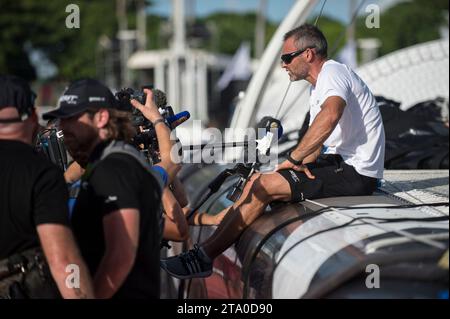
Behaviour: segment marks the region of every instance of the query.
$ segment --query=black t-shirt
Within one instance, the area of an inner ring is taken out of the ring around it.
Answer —
[[[79,195],[73,211],[72,220],[73,229],[82,254],[93,276],[94,276],[105,251],[105,243],[103,225],[103,217],[119,209],[138,209],[140,214],[139,223],[139,240],[137,254],[134,266],[119,291],[115,294],[114,298],[159,298],[160,281],[159,277],[160,237],[159,220],[161,216],[161,190],[157,180],[134,158],[125,154],[112,154],[99,162],[91,172],[88,165],[87,172],[83,178]],[[103,143],[96,147],[89,161],[90,165],[97,161],[107,144]]]
[[[36,227],[41,224],[58,224],[69,226],[69,220],[67,200],[68,194],[62,171],[55,165],[39,154],[29,145],[15,141],[0,140],[0,260],[19,252],[39,246],[39,240]]]

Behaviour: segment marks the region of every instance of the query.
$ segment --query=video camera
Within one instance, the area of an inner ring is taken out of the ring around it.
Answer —
[[[155,129],[151,122],[137,109],[131,105],[131,100],[134,99],[145,106],[147,95],[142,91],[145,89],[151,89],[153,93],[153,99],[165,121],[167,126],[172,130],[182,123],[190,118],[189,112],[182,112],[175,115],[172,107],[167,105],[167,99],[165,93],[150,86],[144,86],[140,91],[129,88],[125,88],[116,93],[115,96],[121,110],[132,113],[132,121],[133,125],[136,129],[137,133],[132,142],[135,147],[145,154],[148,160],[155,164],[160,162],[159,147]]]
[[[132,114],[132,123],[137,132],[132,141],[133,146],[143,153],[151,164],[156,164],[160,162],[159,147],[155,129],[150,121],[146,119],[142,113],[131,105],[131,100],[135,99],[145,106],[147,95],[142,91],[147,88],[152,89],[154,101],[165,121],[167,126],[172,130],[190,118],[189,112],[185,111],[178,114],[174,114],[172,107],[167,105],[167,99],[165,93],[150,86],[145,86],[140,91],[130,88],[126,88],[121,90],[114,95],[119,105],[119,109]],[[68,168],[68,158],[65,146],[63,133],[57,127],[56,122],[50,122],[45,130],[38,134],[36,144],[36,150],[58,166],[64,171]]]

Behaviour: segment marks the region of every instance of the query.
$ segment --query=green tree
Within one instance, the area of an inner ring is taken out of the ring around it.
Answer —
[[[232,13],[215,13],[200,20],[202,22],[213,27],[213,37],[204,48],[214,51],[227,54],[234,54],[242,42],[247,41],[254,44],[255,38],[256,13],[250,13],[238,14]],[[322,16],[319,22],[321,28],[328,40],[331,48],[336,44],[341,32],[345,32],[344,27],[341,23],[325,16]],[[266,45],[268,44],[278,28],[278,24],[268,21],[266,27]],[[308,23],[313,23],[317,19],[313,18]],[[342,47],[343,43],[339,43],[338,47]]]
[[[64,41],[66,37],[71,36],[67,33],[56,32],[63,28],[65,19],[65,8],[60,1],[53,1],[46,3],[41,1],[25,0],[7,1],[9,0],[0,0],[0,43],[0,72],[15,74],[23,77],[28,80],[32,80],[36,77],[36,73],[30,62],[28,53],[26,49],[31,47],[44,49],[50,53],[56,51],[57,45],[60,41]]]
[[[384,12],[381,17],[381,25],[379,29],[368,29],[365,25],[365,17],[358,19],[357,26],[357,38],[377,38],[381,40],[382,44],[380,51],[380,55],[384,55],[397,50],[417,44],[441,38],[440,37],[440,28],[447,23],[444,13],[449,10],[449,4],[448,0],[412,0],[414,1],[400,3],[392,7]]]
[[[209,50],[226,54],[234,54],[241,44],[241,43],[246,41],[251,43],[255,43],[255,35],[256,13],[250,13],[238,14],[230,13],[215,13],[199,20],[203,23],[212,27],[212,39],[206,44],[205,48]],[[269,21],[266,26],[266,44],[268,43],[275,32],[277,27],[277,25]],[[253,53],[254,47],[252,50],[252,55]]]
[[[0,0],[0,72],[19,75],[29,80],[36,80],[36,72],[30,62],[29,55],[30,50],[38,50],[44,53],[50,61],[58,67],[58,77],[68,80],[87,76],[96,77],[96,54],[99,39],[103,34],[114,40],[117,30],[116,1],[108,0],[67,0],[47,1],[25,0]],[[77,4],[80,9],[80,29],[66,29],[66,19],[68,15],[65,8],[70,4]],[[128,12],[130,19],[130,29],[135,23],[135,1],[128,1]]]
[[[113,39],[117,31],[117,26],[115,1],[103,0],[90,1],[86,0],[80,1],[66,0],[62,2],[79,4],[80,9],[81,25],[80,29],[69,30],[64,28],[66,30],[61,30],[63,34],[71,34],[63,38],[57,45],[58,51],[50,55],[52,59],[59,67],[60,74],[63,78],[70,79],[77,77],[96,77],[96,53],[98,46],[98,40],[103,34]]]

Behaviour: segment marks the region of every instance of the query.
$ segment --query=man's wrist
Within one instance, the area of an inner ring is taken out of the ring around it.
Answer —
[[[292,152],[288,154],[287,159],[289,162],[297,166],[299,166],[303,165],[303,160],[298,160],[294,158],[294,156],[293,152]]]

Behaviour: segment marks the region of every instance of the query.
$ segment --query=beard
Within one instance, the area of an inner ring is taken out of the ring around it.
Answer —
[[[289,69],[288,72],[290,79],[291,82],[294,82],[304,80],[307,78],[309,71],[307,68],[308,67],[303,66],[302,68],[296,70],[294,69]]]
[[[86,168],[89,160],[90,155],[96,144],[98,137],[93,134],[81,134],[84,136],[78,136],[71,134],[64,134],[64,142],[68,151],[71,156],[82,168]]]
[[[86,168],[88,162],[89,156],[90,155],[86,147],[80,146],[79,144],[73,143],[69,143],[65,142],[68,151],[71,156],[82,168]]]
[[[87,166],[89,158],[89,154],[88,154],[85,152],[78,150],[71,150],[68,146],[68,151],[71,156],[81,167],[85,169]]]

